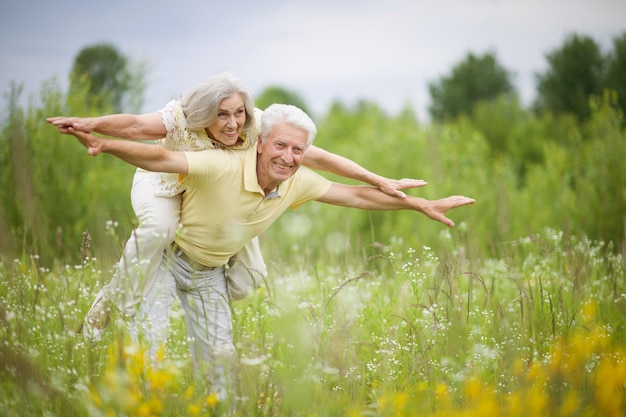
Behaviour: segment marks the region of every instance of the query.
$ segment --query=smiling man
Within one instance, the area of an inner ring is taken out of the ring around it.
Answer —
[[[179,173],[187,187],[182,199],[181,220],[182,228],[173,247],[164,254],[155,284],[140,307],[136,320],[143,325],[153,350],[164,341],[172,303],[177,294],[183,306],[192,355],[196,364],[204,369],[213,382],[213,390],[226,397],[230,374],[227,369],[235,354],[232,337],[232,327],[225,274],[225,266],[229,259],[254,237],[262,233],[287,210],[313,200],[324,203],[370,210],[414,210],[449,226],[455,225],[445,214],[450,209],[474,203],[473,198],[454,196],[438,200],[430,200],[409,196],[404,199],[395,198],[368,186],[350,186],[332,182],[301,165],[306,151],[316,135],[316,127],[308,115],[295,106],[276,104],[267,108],[262,117],[257,145],[246,151],[217,150],[194,152],[178,152],[136,142],[107,139],[69,130],[87,148],[90,155],[109,153],[146,170]]]

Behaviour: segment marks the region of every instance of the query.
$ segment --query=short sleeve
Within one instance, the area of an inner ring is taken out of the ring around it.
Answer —
[[[331,181],[305,167],[300,167],[299,169],[293,185],[299,190],[297,199],[290,205],[290,208],[294,209],[307,202],[318,199],[324,195],[329,190],[332,185]]]
[[[175,126],[176,115],[176,111],[179,106],[176,100],[172,100],[163,107],[159,112],[161,114],[163,122],[167,132],[170,132],[174,130]]]

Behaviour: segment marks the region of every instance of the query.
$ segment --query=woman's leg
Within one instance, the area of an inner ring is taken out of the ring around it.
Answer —
[[[155,280],[156,274],[164,251],[172,242],[179,224],[181,199],[180,195],[172,197],[155,197],[156,190],[151,181],[152,173],[137,170],[135,174],[131,194],[132,205],[139,222],[138,226],[132,233],[125,246],[120,260],[116,266],[111,281],[104,286],[97,296],[92,307],[87,315],[86,322],[97,329],[106,327],[109,306],[114,305],[125,315],[133,315],[139,302],[148,292]]]
[[[167,251],[163,252],[161,261],[157,270],[155,282],[149,289],[142,302],[138,305],[136,314],[131,318],[130,325],[130,331],[133,342],[138,343],[140,338],[147,343],[147,353],[153,366],[157,366],[158,353],[167,341],[167,332],[169,327],[171,314],[174,300],[176,296],[176,284],[170,268],[170,264],[171,260],[168,256]]]

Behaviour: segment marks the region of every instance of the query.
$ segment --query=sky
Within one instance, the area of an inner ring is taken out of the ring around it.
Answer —
[[[242,0],[238,1],[144,0],[0,0],[0,86],[4,105],[11,81],[23,85],[25,98],[37,93],[44,82],[56,79],[65,90],[75,56],[85,47],[100,43],[110,43],[134,62],[143,62],[147,67],[144,112],[157,111],[169,101],[217,72],[230,71],[246,82],[254,96],[268,87],[276,85],[298,93],[315,116],[325,116],[332,102],[337,100],[349,106],[361,100],[373,101],[390,114],[396,114],[409,105],[423,121],[427,119],[430,100],[428,85],[450,75],[453,67],[464,60],[470,52],[477,55],[494,52],[499,63],[513,74],[513,82],[524,105],[530,104],[535,96],[535,75],[547,69],[546,55],[562,46],[572,33],[592,37],[605,53],[612,48],[612,39],[626,32],[626,0]]]

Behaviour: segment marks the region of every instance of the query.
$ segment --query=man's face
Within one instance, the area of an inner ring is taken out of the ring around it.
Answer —
[[[236,94],[233,96],[222,100],[219,106],[217,118],[214,123],[209,126],[206,130],[209,137],[218,141],[227,146],[232,146],[236,144],[242,132],[246,119],[244,101],[240,94]]]
[[[297,128],[285,123],[280,123],[275,125],[273,129],[264,142],[259,138],[258,154],[257,159],[257,173],[260,185],[268,192],[274,189],[277,185],[286,180],[296,172],[303,162],[307,138],[307,133],[304,129]]]

